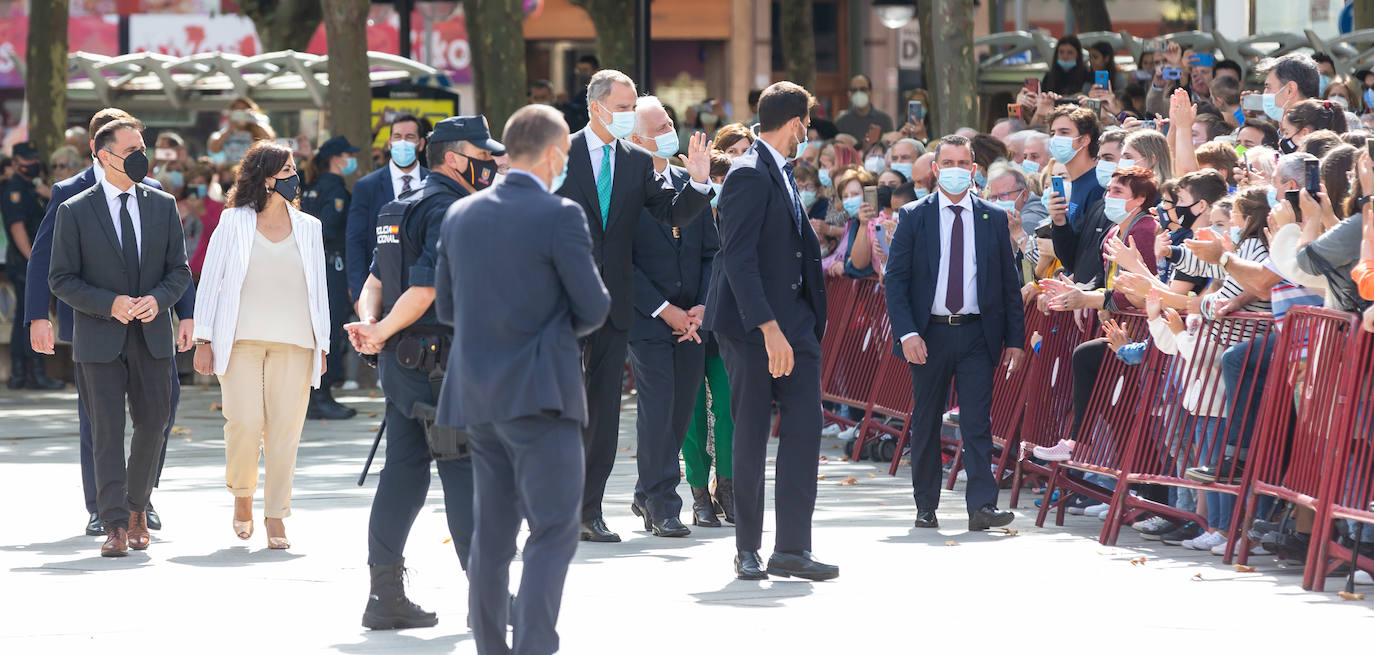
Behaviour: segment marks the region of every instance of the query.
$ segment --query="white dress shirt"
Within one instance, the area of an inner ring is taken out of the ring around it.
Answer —
[[[609,152],[609,167],[613,175],[616,159],[616,150],[614,142],[603,142],[593,129],[588,128],[584,130],[594,180],[598,182],[604,157],[602,148],[607,145],[613,146]],[[703,183],[692,180],[691,184],[696,190],[704,195],[709,194],[710,189],[709,183]],[[667,175],[666,171],[660,175]],[[614,188],[612,183],[612,193]]]
[[[130,187],[127,192],[121,191],[101,175],[102,179],[100,183],[106,199],[116,235],[121,247],[123,246],[123,237],[121,221],[121,207],[126,206],[132,220],[140,261],[142,257],[141,217],[137,200],[139,189],[136,184]],[[121,201],[120,196],[124,193],[128,193],[127,203]]]
[[[783,183],[785,188],[793,197],[800,207],[800,197],[797,189],[785,173],[784,166],[788,163],[788,159],[784,156],[765,140],[759,139],[758,142],[763,144],[767,151],[771,153],[780,172],[782,172]],[[802,208],[804,213],[806,208]]]
[[[935,292],[931,307],[931,315],[945,316],[955,313],[945,306],[949,280],[950,245],[955,213],[949,208],[955,205],[962,207],[963,252],[956,254],[963,258],[963,271],[964,304],[959,314],[980,314],[977,292],[977,267],[975,253],[975,242],[974,221],[971,193],[966,193],[959,203],[953,203],[941,189],[938,193],[940,241],[940,260],[938,265]],[[919,333],[911,332],[901,337],[902,343]]]
[[[394,196],[398,198],[405,185],[402,176],[410,175],[410,186],[412,190],[417,190],[421,187],[422,181],[420,178],[420,167],[418,163],[414,164],[411,170],[407,172],[398,167],[393,160],[387,164],[392,179]]]
[[[103,168],[98,159],[93,159],[92,165],[93,171],[97,184],[105,182],[105,175]]]

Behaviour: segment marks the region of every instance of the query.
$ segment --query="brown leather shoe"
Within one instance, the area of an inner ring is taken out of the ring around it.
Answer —
[[[122,557],[127,555],[128,547],[128,535],[127,530],[123,527],[112,527],[107,529],[107,538],[101,548],[101,556],[106,557]]]
[[[150,535],[146,520],[146,512],[130,512],[129,525],[127,534],[128,542],[128,546],[135,550],[144,550],[148,548],[150,541]]]

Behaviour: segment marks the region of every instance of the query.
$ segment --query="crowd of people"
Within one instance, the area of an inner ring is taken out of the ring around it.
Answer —
[[[1372,74],[1338,78],[1327,62],[1297,53],[1253,64],[1262,89],[1245,89],[1242,65],[1168,44],[1129,76],[1115,69],[1113,51],[1062,38],[1050,73],[1027,84],[991,128],[930,137],[926,117],[910,112],[902,126],[871,105],[872,80],[861,74],[850,80],[850,109],[827,121],[806,89],[782,81],[752,95],[749,121],[727,122],[718,100],[691,107],[688,123],[622,73],[580,61],[581,92],[566,100],[538,81],[497,142],[482,115],[430,121],[404,113],[382,124],[384,164],[349,186],[363,144],[280,142],[253,101],[235,98],[199,158],[176,132],[157,133],[149,151],[139,119],[112,107],[72,131],[45,173],[31,145],[15,146],[1,208],[11,238],[6,270],[26,303],[14,328],[11,388],[56,388],[37,354],[52,354],[58,339],[72,344],[82,419],[82,465],[90,534],[105,536],[102,556],[148,548],[162,521],[151,506],[179,396],[175,352],[190,352],[195,371],[220,378],[233,534],[251,540],[259,456],[266,460],[264,523],[270,548],[284,548],[297,446],[306,419],[354,416],[331,396],[351,350],[377,369],[386,398],[386,455],[368,527],[371,588],[362,623],[373,630],[433,625],[438,619],[405,597],[403,547],[437,464],[454,548],[470,580],[471,620],[480,652],[503,652],[508,621],[534,653],[556,649],[557,601],[576,540],[618,543],[602,505],[616,450],[626,361],[638,390],[636,488],[629,510],[654,537],[686,537],[693,529],[735,524],[737,577],[834,579],[840,571],[810,553],[819,439],[841,429],[821,423],[820,345],[826,326],[825,278],[875,278],[886,293],[895,353],[911,364],[916,410],[910,428],[916,528],[938,527],[941,416],[952,383],[959,393],[970,530],[1010,524],[989,469],[992,372],[999,361],[1019,367],[1026,347],[1024,312],[1144,311],[1151,338],[1134,342],[1112,321],[1074,351],[1073,425],[1056,445],[1033,451],[1043,461],[1071,460],[1105,356],[1138,365],[1150,348],[1189,358],[1198,339],[1225,339],[1223,353],[1171,388],[1182,395],[1208,379],[1222,381],[1219,400],[1183,399],[1204,455],[1186,477],[1203,483],[1229,480],[1243,468],[1257,405],[1236,406],[1243,389],[1262,388],[1278,333],[1258,337],[1205,327],[1236,312],[1271,313],[1277,326],[1297,304],[1362,313],[1364,329],[1374,329],[1374,148]],[[1148,538],[1223,554],[1234,496],[1182,490],[1167,499],[1207,523],[1148,516],[1133,526]],[[1310,543],[1313,516],[1294,511],[1294,521],[1254,521],[1255,551],[1297,557]],[[762,560],[764,467],[775,402],[778,428],[776,549]],[[520,516],[531,524],[520,594],[505,590]],[[1074,497],[1068,511],[1105,516],[1108,508]],[[681,521],[680,477],[691,490],[691,528]],[[125,404],[134,418],[131,454],[124,460]],[[833,406],[838,414],[858,419],[863,408]]]

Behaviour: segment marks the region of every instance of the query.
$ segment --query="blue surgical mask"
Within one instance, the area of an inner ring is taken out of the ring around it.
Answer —
[[[204,184],[193,185],[193,187],[196,191],[198,197],[203,198],[207,197],[208,191],[208,185]]]
[[[1006,212],[1011,213],[1015,211],[1015,200],[997,200],[992,202],[993,204]]]
[[[679,148],[679,139],[676,131],[671,130],[654,138],[656,150],[653,154],[662,159],[667,159],[676,155]]]
[[[710,183],[710,187],[714,194],[710,201],[710,205],[714,208],[718,206],[718,204],[723,184],[713,182]]]
[[[916,197],[918,200],[925,197],[929,194],[929,190],[923,187],[916,187],[915,190]]]
[[[226,163],[228,154],[221,150],[220,152],[211,152],[207,154],[213,163],[218,164]]]
[[[1277,189],[1273,187],[1269,187],[1266,192],[1267,199],[1268,203],[1271,208],[1278,204],[1278,194]]]
[[[1104,214],[1110,221],[1116,224],[1122,223],[1127,217],[1127,199],[1123,198],[1104,197]]]
[[[1229,238],[1233,244],[1239,244],[1242,239],[1242,232],[1240,227],[1235,226],[1231,226],[1229,232]]]
[[[1099,160],[1096,166],[1095,173],[1097,181],[1104,189],[1108,186],[1113,175],[1118,168],[1118,162],[1112,162],[1103,160]]]
[[[822,169],[818,171],[819,182],[823,187],[830,188],[833,183],[830,171],[826,169]]]
[[[357,159],[354,157],[349,157],[345,163],[341,172],[342,176],[348,176],[356,172],[358,165]]]
[[[567,176],[568,163],[570,159],[570,155],[564,154],[563,157],[564,160],[562,165],[561,172],[552,179],[548,188],[551,194],[559,190],[565,181]]]
[[[416,161],[416,144],[403,140],[392,141],[390,148],[390,152],[392,160],[397,166],[403,168],[408,167]]]
[[[869,156],[865,161],[865,169],[874,174],[875,175],[881,174],[886,168],[886,164],[884,158],[879,155]]]
[[[978,188],[985,188],[987,184],[987,179],[985,175],[980,170],[976,170],[973,177],[974,183]]]
[[[1068,71],[1074,69],[1078,65],[1078,61],[1071,59],[1067,60],[1061,59],[1057,59],[1056,62],[1059,67],[1063,70]]]
[[[1374,88],[1365,91],[1363,95],[1364,105],[1367,109],[1374,108]]]
[[[1049,151],[1056,161],[1066,164],[1075,157],[1079,150],[1073,148],[1074,137],[1059,135],[1050,138],[1049,143]]]
[[[907,181],[911,181],[912,172],[913,168],[913,164],[909,162],[893,162],[889,168],[894,171],[900,173],[905,177]]]
[[[1042,191],[1041,200],[1043,206],[1048,210],[1050,195],[1053,191],[1053,187],[1048,184]],[[1072,197],[1072,180],[1066,178],[1064,182],[1065,199]]]
[[[1137,161],[1132,159],[1123,157],[1118,159],[1115,166],[1117,170],[1139,165]]]
[[[624,139],[630,136],[633,132],[635,126],[636,114],[632,109],[631,111],[615,112],[610,112],[612,117],[610,124],[603,123],[613,138],[620,139]],[[604,105],[601,106],[605,109]]]
[[[817,192],[813,190],[804,190],[799,193],[801,202],[804,209],[811,207],[815,203]]]
[[[1278,121],[1282,119],[1283,115],[1283,110],[1276,105],[1276,94],[1268,93],[1262,94],[1263,111],[1272,121]]]
[[[1233,114],[1235,120],[1237,125],[1243,125],[1245,121],[1245,117],[1242,109],[1238,108]]]
[[[1024,173],[1030,175],[1038,173],[1040,169],[1040,165],[1036,162],[1025,158],[1021,163],[1021,167]]]
[[[181,171],[169,171],[168,174],[169,180],[173,189],[179,189],[183,187],[185,182],[184,175]]]
[[[1319,84],[1318,93],[1319,97],[1321,94],[1327,87],[1331,82],[1332,78],[1328,76],[1324,75],[1319,75]]]
[[[842,202],[842,206],[847,215],[852,218],[857,216],[858,213],[863,200],[861,196],[853,196],[844,199]]]
[[[969,187],[972,180],[972,175],[970,171],[966,169],[954,167],[941,169],[938,176],[938,182],[941,188],[951,195],[959,195],[965,192]]]

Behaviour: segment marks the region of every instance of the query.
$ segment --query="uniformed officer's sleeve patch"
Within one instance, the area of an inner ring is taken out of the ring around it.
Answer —
[[[335,210],[341,212],[344,207],[344,200],[341,198],[336,198],[334,201]]]
[[[21,199],[21,193],[18,191],[12,191],[10,195],[10,201],[16,204],[20,203]]]

